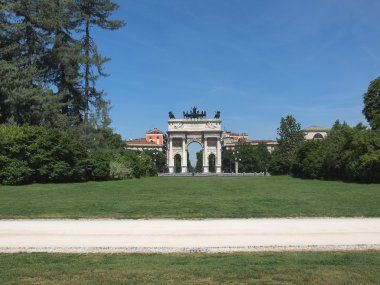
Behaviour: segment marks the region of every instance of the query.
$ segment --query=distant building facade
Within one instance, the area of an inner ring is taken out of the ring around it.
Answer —
[[[159,145],[163,145],[164,143],[164,136],[163,132],[159,130],[156,128],[154,128],[154,129],[147,132],[146,133],[145,140],[148,142],[154,142]]]
[[[250,140],[248,136],[248,134],[244,133],[238,134],[240,133],[236,133],[229,131],[224,131],[222,134],[223,147],[228,150],[234,149],[238,143],[247,143],[256,146],[261,143],[265,144],[269,152],[272,152],[277,144],[278,144],[277,141],[271,140]]]
[[[124,142],[127,149],[133,150],[137,150],[141,151],[146,150],[154,150],[163,151],[164,147],[164,133],[156,128],[153,129],[148,131],[147,131],[145,135],[145,138],[135,139],[128,140]]]
[[[304,132],[304,136],[305,140],[314,140],[325,139],[327,136],[330,129],[317,126],[314,125],[306,128],[302,130]]]

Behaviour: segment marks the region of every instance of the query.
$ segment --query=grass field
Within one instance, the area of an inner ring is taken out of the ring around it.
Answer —
[[[360,184],[311,180],[302,180],[284,176],[278,177],[157,177],[120,181],[79,183],[73,184],[37,184],[22,186],[0,186],[0,219],[11,218],[228,218],[263,217],[279,217],[348,216],[380,217],[380,184]]]
[[[346,284],[380,284],[380,252],[374,251],[367,252],[336,252],[270,253],[240,254],[226,254],[160,255],[132,254],[128,255],[116,254],[112,255],[98,254],[75,255],[63,254],[0,254],[0,278],[1,284],[141,284],[322,284]]]

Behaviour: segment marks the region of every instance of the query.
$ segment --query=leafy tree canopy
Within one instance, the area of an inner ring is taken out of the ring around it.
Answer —
[[[362,111],[368,122],[372,128],[373,129],[380,129],[380,77],[379,77],[372,81],[371,81],[367,92],[363,95],[364,101],[364,106],[363,111]]]

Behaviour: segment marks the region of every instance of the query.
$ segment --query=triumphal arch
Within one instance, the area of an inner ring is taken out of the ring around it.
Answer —
[[[203,162],[203,173],[210,173],[209,165],[210,157],[214,158],[216,173],[221,173],[221,152],[221,139],[222,131],[221,126],[220,111],[216,112],[214,118],[207,118],[206,112],[197,110],[197,107],[193,107],[189,112],[183,112],[183,118],[176,118],[172,112],[169,112],[168,131],[168,146],[167,153],[169,172],[172,173],[176,172],[175,167],[175,160],[180,157],[181,165],[180,169],[182,173],[187,172],[188,150],[189,144],[196,142],[200,144],[202,148]]]

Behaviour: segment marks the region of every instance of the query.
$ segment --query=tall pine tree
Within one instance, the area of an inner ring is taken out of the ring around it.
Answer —
[[[108,108],[108,103],[104,97],[104,91],[96,89],[95,83],[99,76],[107,76],[103,71],[103,64],[111,59],[102,57],[98,51],[92,35],[92,27],[98,27],[103,29],[114,30],[119,29],[124,25],[123,21],[109,19],[112,14],[119,6],[111,1],[107,0],[74,0],[74,5],[76,6],[77,16],[80,23],[81,31],[83,35],[82,40],[83,47],[82,56],[84,67],[83,82],[84,80],[84,123],[87,124],[89,119],[89,115],[91,106],[95,108],[97,114],[102,114],[100,110]]]
[[[83,121],[84,101],[82,94],[83,89],[80,80],[80,59],[81,43],[73,37],[73,33],[80,23],[73,15],[75,12],[75,8],[71,1],[67,0],[42,0],[44,7],[45,28],[49,31],[51,39],[51,47],[48,54],[44,59],[44,63],[46,66],[46,79],[57,89],[56,94],[59,98],[61,114],[67,116],[67,125],[76,125]]]
[[[1,100],[0,105],[2,109],[1,122],[11,122],[19,124],[37,124],[41,123],[44,106],[45,97],[51,95],[45,87],[43,81],[41,59],[46,51],[47,39],[42,29],[38,28],[38,1],[28,0],[22,1],[4,1],[0,8],[2,32],[1,30],[0,58]]]
[[[99,77],[107,75],[102,71],[103,64],[110,59],[101,56],[98,51],[92,35],[92,27],[98,27],[111,30],[117,29],[123,26],[123,22],[109,19],[113,12],[119,6],[111,1],[95,0],[2,0],[0,5],[0,123],[11,122],[18,124],[42,124],[57,127],[69,127],[90,121],[94,122],[93,126],[105,126],[109,124],[108,113],[109,102],[105,100],[104,91],[96,89],[96,82]]]

